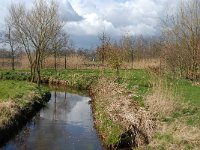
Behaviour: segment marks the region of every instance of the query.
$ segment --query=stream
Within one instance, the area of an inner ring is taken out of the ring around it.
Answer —
[[[4,150],[100,150],[104,149],[102,145],[94,127],[93,122],[92,112],[89,104],[90,98],[86,96],[83,96],[75,94],[71,94],[66,92],[58,91],[55,90],[51,92],[51,98],[46,107],[41,110],[31,121],[27,123],[25,127],[12,139],[1,148]]]

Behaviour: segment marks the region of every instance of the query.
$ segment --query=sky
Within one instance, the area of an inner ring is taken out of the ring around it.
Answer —
[[[94,48],[98,43],[98,35],[104,31],[111,36],[115,40],[119,39],[122,34],[127,33],[133,35],[156,36],[160,34],[160,21],[164,16],[167,10],[174,8],[177,4],[178,0],[57,0],[59,4],[59,8],[60,18],[67,24],[63,27],[65,31],[70,34],[72,40],[76,47],[89,48]],[[8,13],[8,9],[11,3],[24,3],[27,8],[31,8],[34,0],[0,0],[0,28],[3,29],[4,25],[4,21]]]

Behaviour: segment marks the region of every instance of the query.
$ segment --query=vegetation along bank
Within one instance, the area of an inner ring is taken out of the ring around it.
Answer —
[[[98,70],[61,70],[57,71],[51,70],[43,70],[42,75],[42,82],[62,86],[66,86],[84,90],[88,90],[92,98],[92,105],[95,123],[97,129],[101,138],[106,146],[113,149],[123,147],[137,147],[149,143],[151,137],[155,127],[155,122],[153,121],[153,117],[144,107],[143,100],[143,96],[147,93],[150,86],[148,79],[148,73],[142,70],[128,71],[121,71],[121,77],[119,81],[115,76],[115,72],[108,70],[103,72]],[[29,73],[24,71],[1,71],[0,76],[3,79],[30,80]],[[149,123],[145,123],[146,119],[147,119]],[[133,94],[132,89],[135,89]]]
[[[92,105],[95,125],[101,138],[106,146],[112,149],[127,147],[142,149],[148,148],[149,149],[171,149],[181,147],[181,149],[194,149],[200,147],[199,134],[199,116],[200,112],[199,95],[200,88],[198,84],[191,81],[176,78],[172,78],[166,75],[160,76],[148,71],[139,69],[137,70],[121,70],[118,79],[114,71],[106,70],[104,71],[88,69],[90,70],[83,70],[69,69],[67,70],[43,70],[41,73],[43,82],[51,84],[55,84],[62,86],[73,87],[84,90],[88,90],[92,98]],[[0,77],[3,79],[29,80],[29,72],[22,70],[24,71],[0,71]]]

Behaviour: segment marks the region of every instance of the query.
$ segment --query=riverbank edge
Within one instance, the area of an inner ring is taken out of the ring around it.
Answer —
[[[18,108],[17,112],[13,115],[15,116],[11,118],[9,118],[9,124],[5,125],[5,127],[1,128],[0,129],[0,147],[2,146],[20,130],[27,122],[31,120],[31,119],[41,108],[45,106],[46,103],[50,100],[51,94],[50,92],[46,92],[42,94],[41,93],[40,97],[36,96],[32,96],[30,99],[30,101],[26,106],[22,108]]]

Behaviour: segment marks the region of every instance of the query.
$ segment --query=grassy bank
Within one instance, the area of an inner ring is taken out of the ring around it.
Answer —
[[[30,114],[38,108],[44,105],[46,100],[50,97],[49,96],[47,89],[41,88],[36,88],[38,87],[34,84],[24,81],[4,80],[0,80],[0,144],[1,144],[5,141],[12,135],[11,131],[13,132],[18,129],[16,128],[18,127],[29,118]]]

